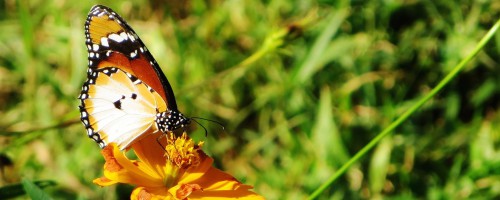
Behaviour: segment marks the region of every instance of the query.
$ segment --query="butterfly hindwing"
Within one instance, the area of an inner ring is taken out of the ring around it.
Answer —
[[[81,109],[86,113],[81,115],[87,116],[84,122],[85,127],[92,129],[88,133],[91,138],[97,138],[97,142],[104,146],[110,142],[116,142],[120,148],[125,148],[133,141],[149,131],[155,132],[159,130],[154,124],[158,109],[166,109],[164,102],[160,96],[150,87],[132,75],[116,68],[104,68],[95,70],[95,78],[87,80],[82,91],[82,104]]]

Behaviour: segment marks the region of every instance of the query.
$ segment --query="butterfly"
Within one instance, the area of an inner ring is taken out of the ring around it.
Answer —
[[[178,110],[173,90],[158,64],[135,32],[118,14],[108,7],[100,5],[95,5],[91,9],[86,20],[85,27],[86,44],[88,52],[88,60],[87,79],[83,85],[79,96],[81,120],[86,129],[87,135],[98,143],[101,148],[113,142],[123,151],[134,142],[150,134],[159,132],[166,133],[185,127],[190,123],[190,119],[186,117]]]

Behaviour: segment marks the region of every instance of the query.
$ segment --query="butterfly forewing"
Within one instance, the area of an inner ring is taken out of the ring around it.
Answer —
[[[137,77],[158,92],[167,103],[170,109],[177,109],[174,95],[169,83],[157,63],[143,43],[131,27],[117,14],[109,8],[101,5],[97,5],[92,8],[89,14],[85,25],[86,31],[86,42],[89,53],[88,57],[90,69],[110,67],[117,64],[125,71]]]

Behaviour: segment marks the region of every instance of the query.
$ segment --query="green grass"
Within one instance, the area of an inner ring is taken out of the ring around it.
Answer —
[[[125,186],[100,188],[91,183],[94,178],[101,176],[103,161],[96,144],[86,137],[83,127],[78,121],[77,97],[86,75],[86,48],[84,44],[83,23],[92,4],[101,3],[112,8],[125,18],[143,40],[162,67],[175,92],[180,109],[189,116],[198,116],[219,121],[225,124],[225,132],[215,124],[201,121],[210,130],[207,139],[200,127],[192,134],[194,138],[207,140],[205,149],[215,160],[216,166],[230,173],[243,182],[254,186],[256,192],[270,199],[306,199],[335,173],[340,176],[319,195],[319,199],[357,199],[380,198],[407,199],[431,199],[500,198],[500,67],[500,34],[496,33],[492,40],[438,93],[409,117],[343,173],[338,170],[383,130],[425,96],[458,64],[468,56],[486,33],[500,17],[500,5],[492,1],[376,1],[332,2],[328,1],[291,3],[285,0],[265,1],[190,1],[185,5],[147,1],[92,2],[78,3],[70,1],[4,1],[0,5],[0,163],[0,187],[18,185],[24,180],[37,181],[53,180],[57,185],[41,188],[54,198],[105,199],[128,197],[131,187]]]

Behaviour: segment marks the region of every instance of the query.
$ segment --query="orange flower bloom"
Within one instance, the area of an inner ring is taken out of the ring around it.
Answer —
[[[153,134],[133,144],[132,147],[139,160],[130,160],[125,155],[114,143],[110,144],[101,151],[106,161],[104,168],[104,177],[95,179],[94,183],[101,186],[107,186],[118,183],[125,183],[137,186],[131,194],[131,199],[231,199],[235,198],[248,199],[264,199],[263,197],[251,191],[252,187],[241,183],[232,176],[213,167],[212,168],[213,159],[206,155],[201,149],[203,142],[196,144],[184,133],[181,137],[177,137],[173,134],[169,134],[165,137],[159,139],[162,145],[158,144],[157,140],[158,134]]]

